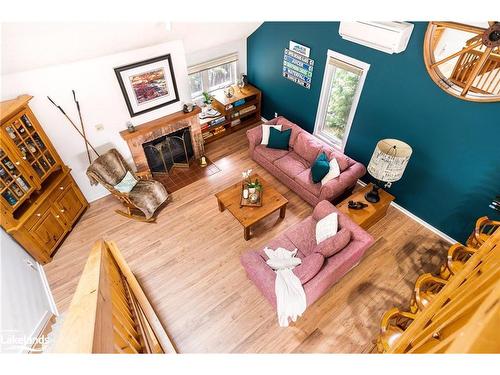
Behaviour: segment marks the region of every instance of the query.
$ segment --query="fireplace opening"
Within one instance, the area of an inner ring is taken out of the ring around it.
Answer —
[[[189,167],[189,163],[194,155],[189,127],[187,127],[145,143],[142,144],[150,170],[157,173],[167,173],[174,167]]]

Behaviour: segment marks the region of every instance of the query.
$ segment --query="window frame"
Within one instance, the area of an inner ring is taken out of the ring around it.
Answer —
[[[191,75],[198,73],[201,73],[202,91],[200,92],[205,92],[211,93],[225,87],[229,84],[235,84],[238,78],[239,74],[239,62],[238,54],[237,52],[226,55],[198,64],[188,67],[188,81]],[[233,81],[230,83],[222,84],[210,89],[209,86],[208,70],[225,64],[234,64],[234,66],[232,74],[234,74]],[[196,101],[202,98],[202,94],[195,96],[194,97],[190,91],[191,100]]]
[[[337,150],[344,152],[347,141],[363,88],[370,64],[364,62],[328,49],[322,85],[315,122],[313,134],[333,147]],[[346,123],[343,137],[340,142],[335,138],[323,130],[330,96],[331,83],[333,76],[335,70],[329,62],[331,58],[335,59],[347,64],[354,66],[362,71],[351,106],[348,118]]]

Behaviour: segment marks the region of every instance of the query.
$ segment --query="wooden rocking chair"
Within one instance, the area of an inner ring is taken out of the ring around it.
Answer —
[[[127,211],[117,210],[115,212],[126,217],[145,222],[156,222],[156,211],[171,199],[165,188],[161,183],[150,178],[150,175],[146,173],[135,173],[125,161],[121,154],[115,149],[111,149],[97,158],[87,169],[87,175],[92,185],[100,184],[125,205]],[[121,192],[114,187],[122,180],[128,171],[137,181],[136,185],[127,193]]]

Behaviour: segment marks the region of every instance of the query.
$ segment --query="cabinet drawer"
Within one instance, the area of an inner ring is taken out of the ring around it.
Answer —
[[[71,185],[73,181],[71,175],[69,174],[64,177],[64,178],[57,186],[53,191],[51,195],[51,198],[54,203],[64,191]]]
[[[35,211],[33,215],[27,220],[25,224],[25,228],[28,230],[30,229],[37,224],[37,223],[42,217],[50,208],[52,204],[52,201],[48,198],[39,205],[39,206]]]

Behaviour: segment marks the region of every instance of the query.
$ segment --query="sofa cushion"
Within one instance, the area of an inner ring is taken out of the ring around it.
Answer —
[[[316,221],[309,217],[287,229],[285,233],[286,237],[293,243],[294,247],[298,249],[302,254],[305,257],[314,252],[316,246],[316,242],[314,234],[315,232]]]
[[[317,244],[318,244],[327,239],[333,237],[337,233],[338,229],[338,215],[335,211],[317,222],[315,231],[316,235],[316,240]]]
[[[311,167],[311,173],[312,181],[316,184],[320,182],[328,173],[330,168],[329,161],[325,153],[321,152],[318,156],[314,162]]]
[[[273,119],[266,123],[271,124],[283,125],[281,130],[290,129],[292,130],[290,139],[289,144],[292,148],[294,145],[298,135],[304,131],[302,128],[283,117],[279,115],[279,117]]]
[[[315,161],[320,152],[323,148],[323,145],[319,141],[315,140],[312,136],[305,132],[301,132],[297,137],[293,148],[296,153],[304,159],[308,161],[310,165]]]
[[[270,125],[264,124],[261,126],[262,130],[262,137],[261,144],[263,145],[267,145],[269,140],[270,134],[270,129],[273,128],[277,130],[281,131],[282,126],[280,125]]]
[[[296,249],[298,247],[283,233],[282,233],[268,242],[265,246],[274,250],[275,250],[279,247],[281,247],[287,250],[292,251]],[[258,253],[266,260],[268,259],[268,258],[262,248]]]
[[[270,133],[269,140],[267,146],[269,148],[275,149],[288,150],[289,148],[289,142],[291,133],[291,129],[287,129],[282,131],[280,131],[272,127],[270,129]]]
[[[318,221],[322,219],[333,212],[337,212],[336,211],[333,205],[329,202],[325,200],[321,200],[315,207],[313,211],[312,216],[314,220]],[[340,219],[339,220],[339,227],[341,226]]]
[[[289,151],[287,150],[283,150],[268,148],[267,146],[263,145],[258,145],[257,147],[256,145],[254,152],[259,154],[269,161],[272,162],[283,157],[289,153]]]
[[[301,264],[295,267],[292,272],[298,277],[302,284],[306,283],[314,277],[320,270],[325,260],[324,256],[320,252],[316,252],[307,256],[302,260]]]
[[[302,187],[314,195],[319,197],[321,189],[321,184],[316,184],[312,181],[312,177],[311,168],[308,168],[302,172],[294,178],[294,181]]]
[[[321,181],[321,185],[325,185],[327,183],[340,175],[340,168],[337,161],[335,157],[333,157],[329,162],[329,170],[327,174],[325,175]]]
[[[274,161],[274,165],[277,167],[293,179],[294,178],[306,169],[309,168],[308,162],[294,152],[289,152],[288,154],[278,160]]]
[[[340,172],[342,172],[348,168],[352,163],[350,159],[345,155],[337,151],[332,148],[328,148],[324,147],[323,150],[327,156],[328,160],[332,160],[334,158],[336,159],[340,169]]]
[[[322,254],[325,258],[327,258],[341,251],[344,247],[348,245],[351,239],[351,231],[346,228],[342,228],[333,236],[319,243],[314,250],[314,252]]]

